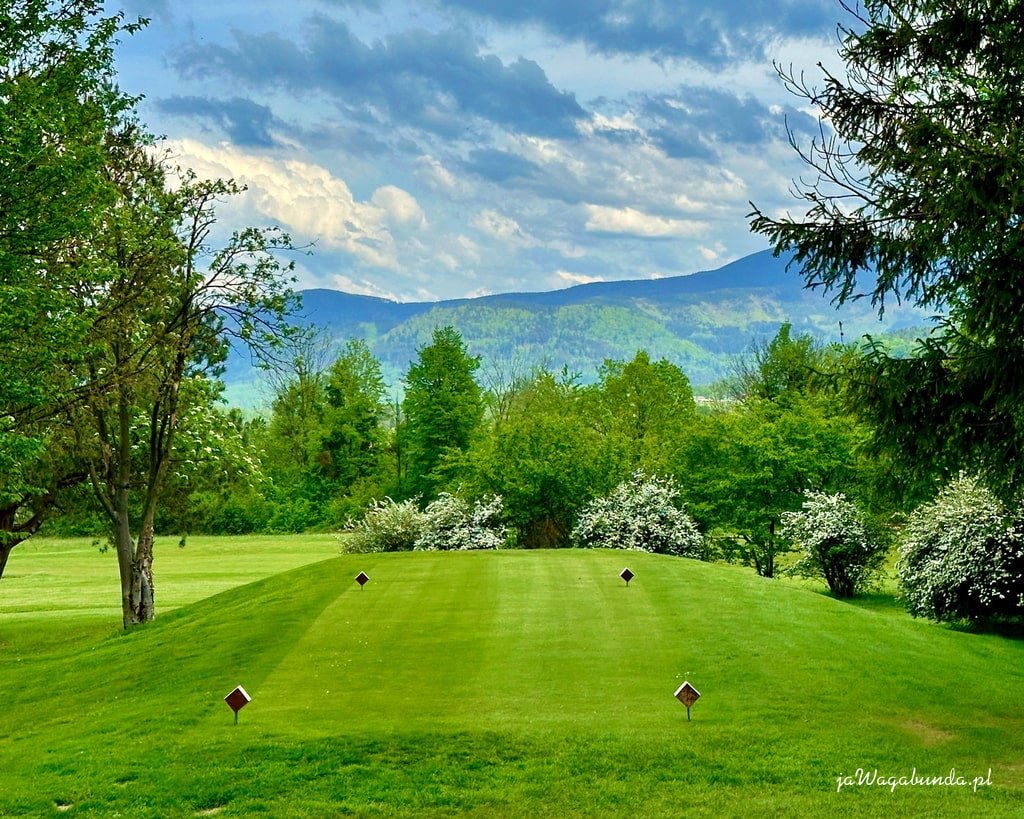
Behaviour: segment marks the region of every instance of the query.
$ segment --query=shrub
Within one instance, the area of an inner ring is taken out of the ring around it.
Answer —
[[[912,615],[950,622],[965,621],[977,623],[1002,617],[1020,617],[1024,612],[1024,528],[1019,513],[1015,518],[991,491],[974,478],[962,475],[941,491],[933,502],[921,506],[911,515],[903,535],[897,569],[907,608]]]
[[[439,497],[428,505],[423,513],[422,528],[413,548],[424,550],[465,550],[502,548],[507,539],[507,529],[500,521],[502,510],[502,499],[495,495],[476,500],[472,506],[463,498],[447,493],[441,493]]]
[[[851,597],[869,585],[873,576],[880,568],[885,556],[885,546],[869,534],[858,508],[841,493],[834,494],[806,491],[801,511],[782,513],[780,536],[793,542],[801,554],[798,560],[788,572],[808,577],[823,577],[832,593],[839,597]]]
[[[592,500],[582,511],[571,535],[573,545],[581,547],[630,549],[689,557],[703,557],[703,540],[694,522],[677,504],[679,489],[672,478],[649,477],[638,471],[627,481],[621,483],[607,496]]]
[[[352,534],[340,536],[342,548],[346,551],[357,553],[407,551],[412,549],[423,528],[423,513],[418,510],[415,500],[396,502],[389,497],[382,500],[373,500],[360,520],[352,525]]]

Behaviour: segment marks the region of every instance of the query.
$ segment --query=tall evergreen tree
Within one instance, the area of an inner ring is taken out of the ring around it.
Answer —
[[[433,330],[431,343],[420,348],[416,361],[412,362],[406,376],[406,389],[403,407],[405,418],[405,440],[408,451],[408,474],[406,494],[420,494],[426,499],[434,497],[443,478],[438,472],[446,455],[467,450],[483,415],[484,407],[481,389],[474,376],[480,365],[480,359],[469,354],[460,334],[450,325]]]
[[[353,338],[349,340],[326,374],[325,388],[327,403],[324,446],[329,474],[343,492],[356,481],[372,474],[378,467],[384,451],[383,422],[388,410],[384,400],[386,389],[379,361],[371,353],[365,341]]]
[[[910,358],[895,358],[873,345],[855,382],[854,404],[873,419],[879,443],[921,469],[971,467],[986,469],[1011,495],[1024,481],[1024,231],[1024,8],[1015,0],[865,0],[847,7],[853,21],[842,32],[840,55],[847,69],[838,76],[825,72],[821,88],[806,84],[803,72],[780,72],[787,86],[820,112],[822,138],[797,148],[813,172],[794,185],[806,212],[777,218],[754,208],[752,228],[770,238],[776,252],[793,251],[808,285],[830,288],[840,303],[865,294],[882,311],[888,299],[909,300],[944,314],[937,329]]]

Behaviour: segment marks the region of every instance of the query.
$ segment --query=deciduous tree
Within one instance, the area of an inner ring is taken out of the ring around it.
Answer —
[[[665,359],[652,362],[646,351],[641,350],[628,362],[606,360],[600,370],[598,382],[591,391],[591,416],[602,432],[614,438],[628,454],[633,468],[643,468],[655,471],[664,467],[667,453],[697,414],[690,381],[679,367]]]
[[[799,560],[789,569],[793,573],[812,578],[823,578],[833,594],[839,597],[851,597],[868,586],[884,560],[885,544],[870,533],[861,511],[843,494],[806,491],[801,510],[782,513],[782,537],[791,540],[799,552]]]
[[[118,35],[135,32],[141,23],[127,23],[121,15],[105,15],[99,0],[15,0],[0,5],[0,338],[0,578],[12,548],[39,528],[59,491],[85,476],[66,450],[71,437],[53,421],[62,408],[82,402],[85,392],[80,370],[71,376],[87,351],[97,315],[95,305],[82,294],[106,283],[107,272],[89,252],[88,239],[97,232],[116,193],[105,173],[108,134],[130,118],[135,101],[118,90],[114,82],[113,47]]]
[[[217,201],[240,191],[232,182],[198,180],[187,171],[172,189],[164,166],[128,131],[111,154],[108,169],[120,195],[108,214],[104,237],[95,247],[112,273],[110,284],[95,297],[110,305],[84,367],[92,387],[85,406],[70,417],[88,464],[91,486],[109,522],[118,559],[125,627],[151,620],[154,616],[153,547],[156,514],[184,412],[210,396],[205,376],[223,361],[229,336],[255,347],[277,344],[288,331],[283,321],[291,303],[290,279],[277,254],[291,246],[286,235],[252,228],[236,231],[219,248],[211,243]],[[98,375],[106,370],[118,375],[109,386]]]

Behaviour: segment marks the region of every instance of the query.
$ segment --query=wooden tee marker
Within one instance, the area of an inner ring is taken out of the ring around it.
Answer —
[[[687,681],[685,681],[675,692],[675,697],[687,708],[687,718],[690,722],[690,708],[701,696],[698,690]]]
[[[628,587],[630,580],[634,578],[635,574],[627,567],[622,570],[619,576],[624,580],[627,587]]]
[[[251,701],[251,697],[240,684],[234,689],[224,698],[227,705],[231,708],[234,713],[234,724],[238,725],[238,712]]]

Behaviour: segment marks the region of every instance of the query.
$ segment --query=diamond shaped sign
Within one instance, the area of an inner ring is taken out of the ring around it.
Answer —
[[[619,576],[624,580],[628,587],[630,580],[634,578],[635,574],[627,567],[622,570]]]
[[[699,692],[690,682],[684,681],[685,682],[676,689],[674,696],[687,708],[687,719],[690,720],[690,708],[701,696]]]
[[[238,717],[238,712],[251,701],[251,697],[240,684],[234,689],[224,698],[226,703],[233,710],[235,717],[235,722],[237,725]]]
[[[365,572],[361,571],[355,578],[356,582],[360,585],[361,589],[369,580],[369,576]]]

